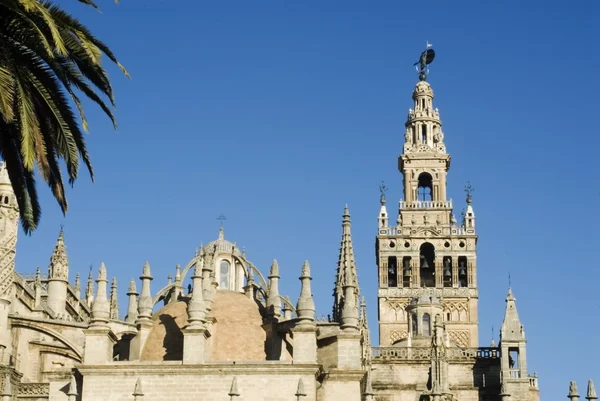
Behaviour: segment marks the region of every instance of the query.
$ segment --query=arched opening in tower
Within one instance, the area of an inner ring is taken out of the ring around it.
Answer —
[[[388,287],[397,287],[398,285],[398,274],[397,257],[393,256],[389,256],[391,257],[388,257]]]
[[[420,248],[420,281],[422,287],[435,287],[435,268],[434,264],[435,256],[435,248],[431,243],[427,242],[422,244]]]
[[[446,255],[443,259],[443,286],[446,287],[452,287],[453,273],[452,261],[452,257]]]
[[[467,287],[468,285],[468,280],[467,261],[467,257],[463,256],[459,256],[458,259],[458,286],[461,287]]]
[[[433,191],[432,176],[428,173],[424,172],[419,175],[418,180],[418,199],[422,201],[429,201],[433,200]]]

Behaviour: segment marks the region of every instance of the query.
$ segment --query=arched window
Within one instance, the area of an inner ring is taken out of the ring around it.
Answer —
[[[424,336],[430,336],[431,334],[431,319],[429,314],[427,313],[426,312],[423,316],[423,324],[422,331]]]
[[[420,248],[420,279],[422,287],[435,287],[435,268],[434,264],[435,254],[435,248],[431,243],[427,242],[422,244]]]
[[[426,144],[427,142],[427,126],[426,124],[422,124],[421,140],[423,144]]]
[[[220,269],[219,274],[220,272],[219,288],[222,289],[229,289],[230,265],[230,264],[227,260],[223,260],[220,265]]]
[[[424,173],[419,174],[418,181],[418,196],[419,200],[428,201],[433,200],[433,191],[432,176],[428,173]]]

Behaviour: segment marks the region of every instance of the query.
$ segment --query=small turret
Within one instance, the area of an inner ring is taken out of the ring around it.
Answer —
[[[502,374],[505,379],[521,379],[527,377],[526,342],[524,329],[519,317],[516,306],[516,300],[510,287],[506,299],[505,317],[500,332],[500,341],[502,365]]]
[[[379,229],[381,229],[387,227],[389,218],[386,206],[386,197],[385,193],[387,189],[384,183],[382,182],[380,186],[380,193],[381,191],[380,199],[380,203],[381,205],[378,217],[378,223]]]
[[[465,192],[467,193],[466,202],[467,205],[464,213],[464,217],[463,226],[467,233],[473,233],[475,229],[475,214],[472,205],[472,193],[474,190],[469,182],[465,187]]]

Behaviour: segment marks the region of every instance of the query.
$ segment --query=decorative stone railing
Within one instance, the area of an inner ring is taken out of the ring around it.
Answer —
[[[18,399],[25,398],[37,398],[49,395],[49,383],[21,383],[19,386],[18,396],[17,397]]]
[[[402,209],[452,209],[452,200],[442,201],[408,201],[401,200],[399,203],[399,208]]]
[[[460,287],[456,288],[450,287],[444,288],[430,287],[432,288],[427,288],[431,296],[439,298],[454,297],[474,297],[478,296],[477,288]],[[404,287],[400,288],[396,287],[382,287],[378,289],[378,295],[381,297],[390,297],[409,298],[420,297],[424,289],[420,288]]]
[[[389,360],[421,360],[425,361],[431,358],[432,348],[410,347],[411,348],[389,347],[372,347],[372,356],[374,359]],[[445,350],[448,359],[456,361],[463,360],[488,359],[500,359],[500,351],[496,348],[456,348],[452,347]]]

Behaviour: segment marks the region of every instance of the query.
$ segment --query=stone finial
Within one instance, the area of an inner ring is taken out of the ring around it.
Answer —
[[[50,259],[49,270],[49,279],[58,280],[68,281],[68,275],[69,271],[68,258],[64,241],[64,231],[62,227],[61,228],[54,250]]]
[[[231,400],[233,400],[235,396],[236,397],[239,397],[240,395],[237,384],[237,378],[234,376],[232,380],[232,381],[228,395],[229,395]]]
[[[153,278],[151,274],[150,266],[147,260],[144,265],[142,274],[140,278],[142,282],[142,288],[138,303],[138,320],[145,322],[150,322],[152,313],[153,303],[150,287],[150,282]]]
[[[272,318],[278,319],[281,315],[281,301],[279,293],[278,285],[279,275],[279,269],[278,264],[276,259],[274,259],[273,263],[272,263],[269,276],[269,291],[267,299],[267,309]]]
[[[189,327],[197,328],[198,327],[202,327],[206,314],[206,306],[203,297],[203,288],[202,267],[198,264],[196,264],[192,278],[193,286],[192,296],[190,301],[187,306],[188,310],[188,315]]]
[[[598,398],[592,379],[589,379],[587,389],[587,396],[585,397],[588,401],[597,400]]]
[[[180,264],[178,264],[176,265],[175,282],[177,283],[181,283],[181,268]]]
[[[117,292],[117,282],[116,277],[113,277],[111,285],[110,302],[110,319],[113,320],[117,320],[119,317],[118,295]]]
[[[85,299],[88,306],[89,308],[92,305],[94,296],[93,297],[94,291],[93,276],[92,271],[92,267],[90,266],[89,274],[88,276],[85,295]]]
[[[310,283],[312,279],[310,275],[310,267],[308,261],[305,261],[302,268],[302,273],[299,278],[301,282],[301,290],[296,309],[300,325],[314,324],[315,305],[311,290],[311,287]]]
[[[307,395],[304,388],[304,384],[302,378],[299,378],[297,388],[295,395],[296,396],[298,401],[299,401],[301,397],[306,397]]]
[[[138,294],[136,288],[135,280],[132,278],[130,281],[127,294],[129,299],[128,300],[128,309],[127,313],[125,317],[125,321],[129,323],[134,323],[138,317],[138,313],[137,298]]]
[[[575,381],[571,381],[569,384],[569,390],[568,399],[569,397],[571,401],[578,401],[580,396],[578,393],[577,389],[577,385]]]
[[[272,264],[270,270],[269,278],[273,277],[280,278],[279,273],[279,268],[278,263],[276,259],[274,259]]]
[[[69,389],[67,394],[69,398],[69,401],[75,401],[77,396],[78,396],[77,385],[76,379],[74,374],[71,374]]]
[[[128,293],[126,294],[135,293],[137,296],[137,292],[135,280],[132,277],[129,283],[128,289]]]
[[[135,384],[134,391],[132,395],[134,396],[134,400],[140,400],[138,399],[144,396],[144,395],[142,387],[142,379],[140,378],[138,378]]]
[[[107,278],[106,280],[107,272],[104,264],[102,262],[98,272],[98,277],[96,281],[97,285],[97,293],[94,301],[92,305],[92,326],[104,325],[107,323],[110,317],[110,306],[107,297]]]
[[[74,289],[77,296],[80,297],[81,286],[80,275],[78,271],[76,274],[74,285]]]

